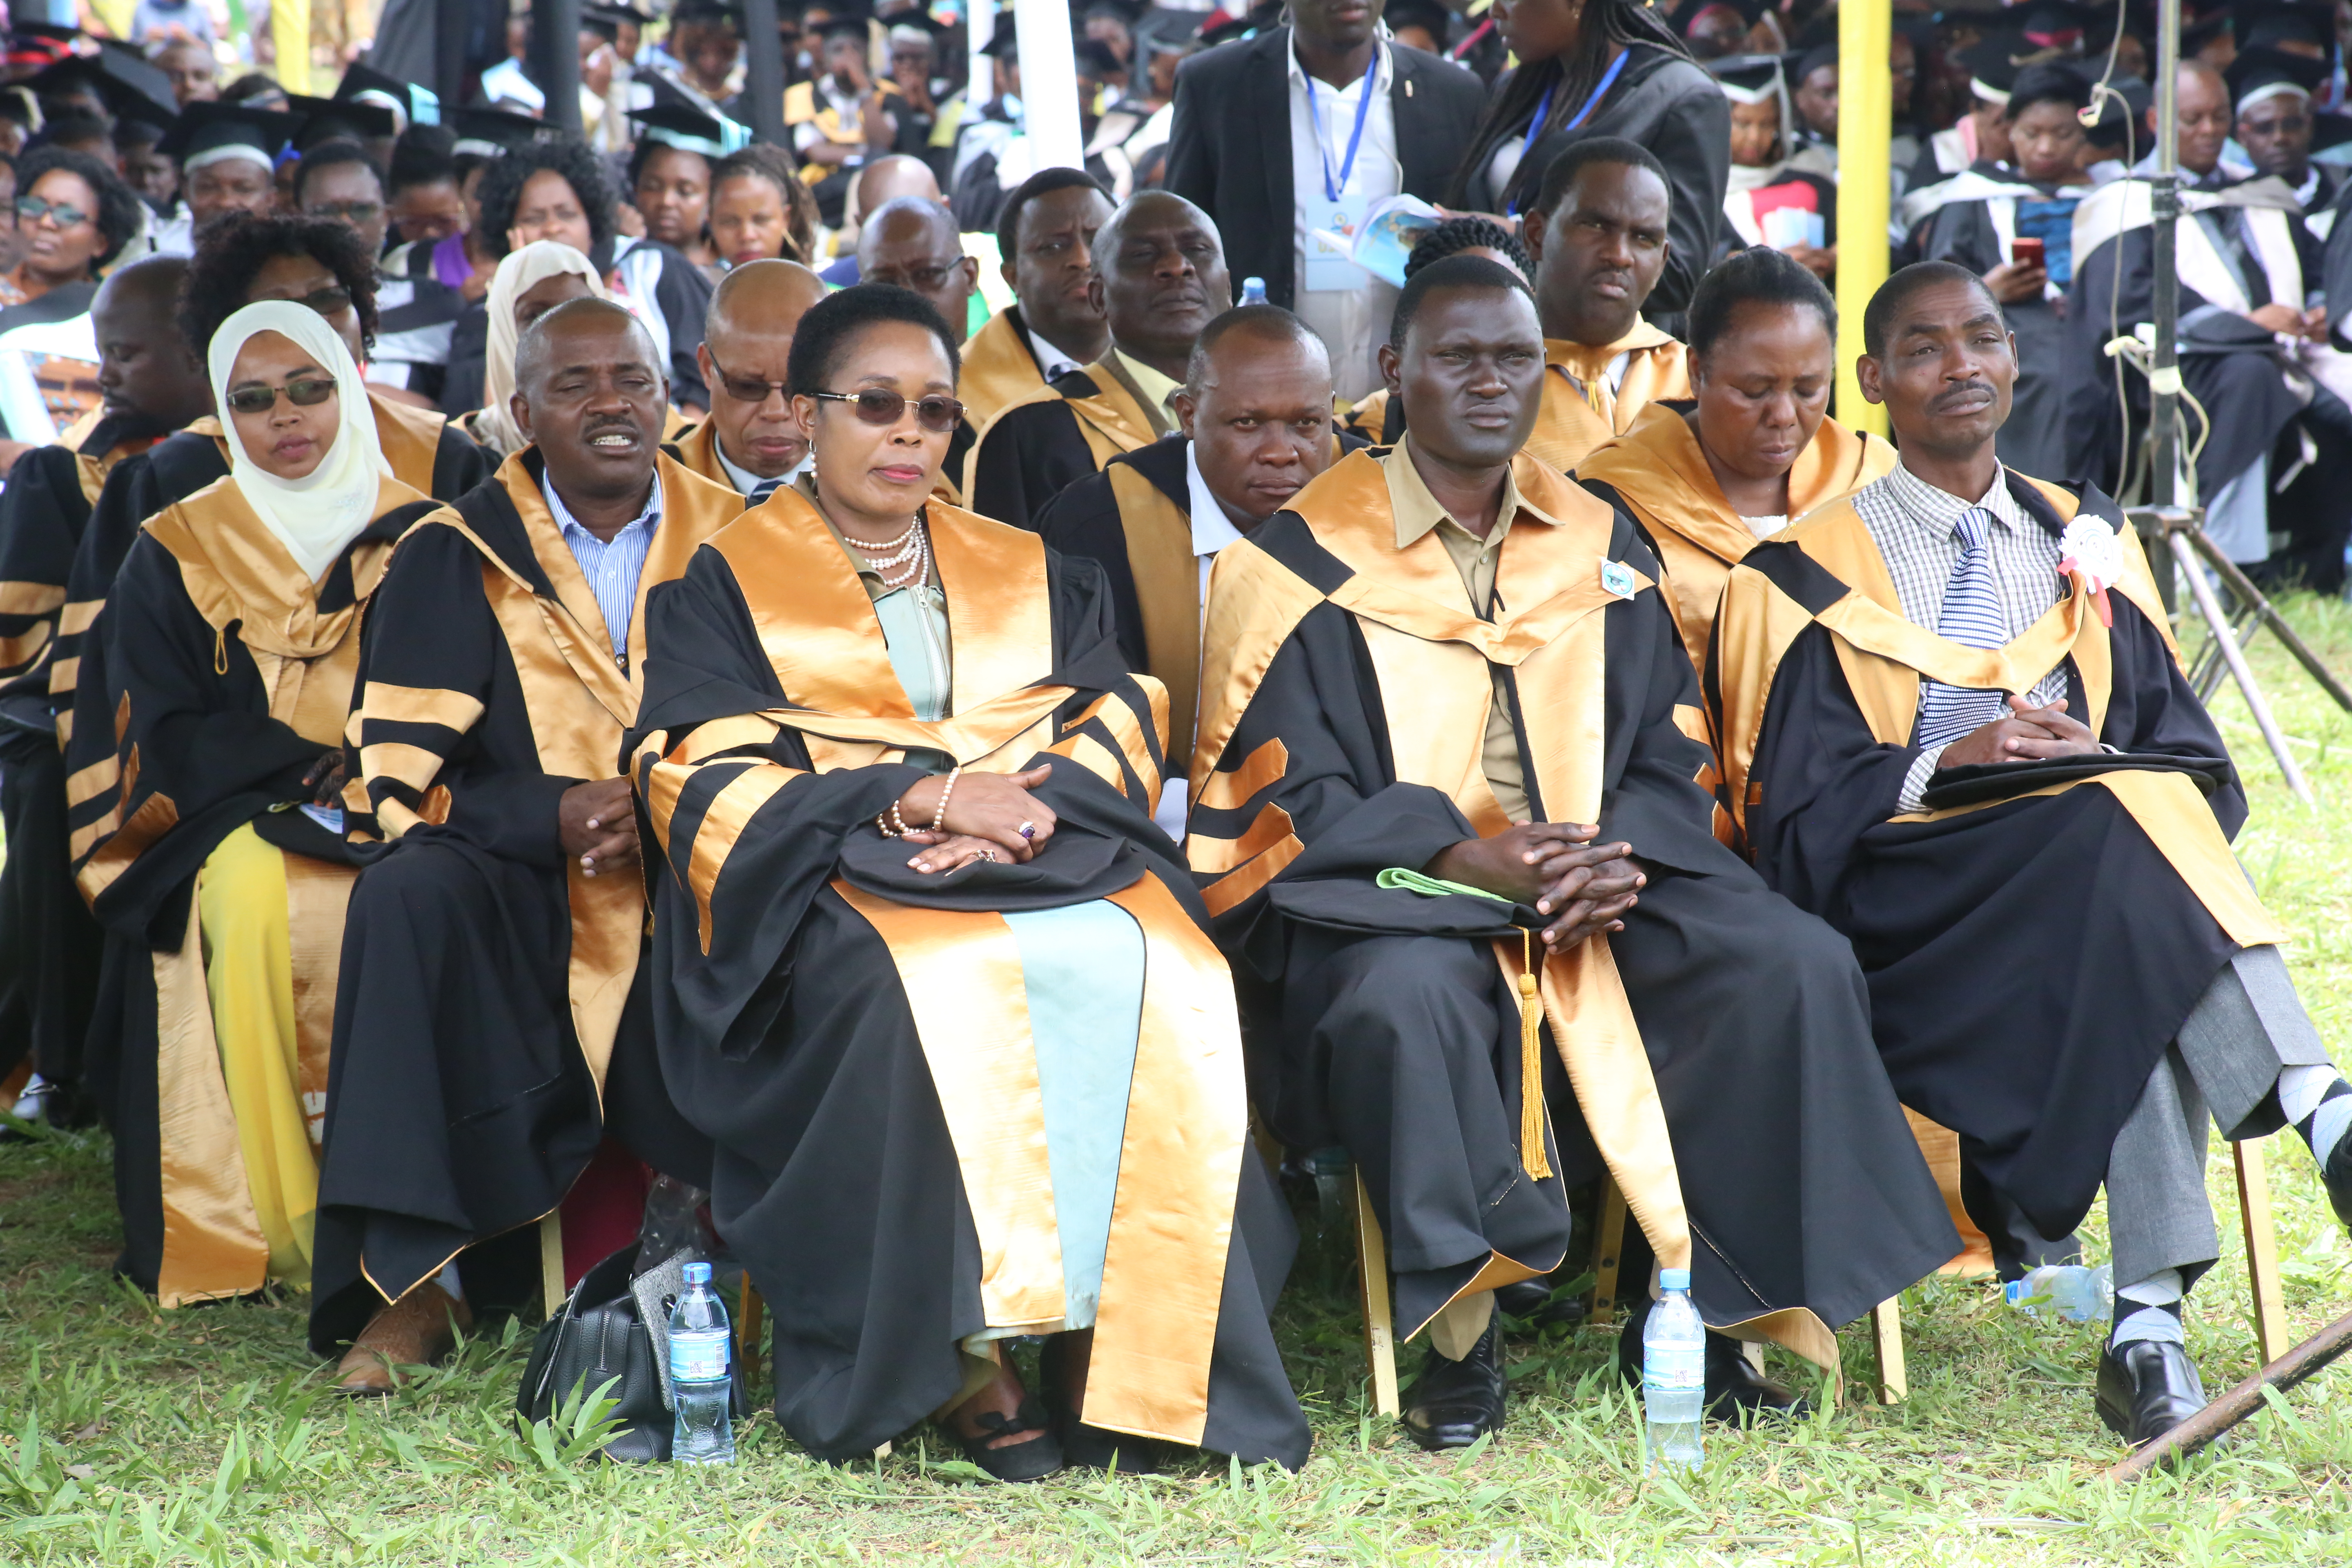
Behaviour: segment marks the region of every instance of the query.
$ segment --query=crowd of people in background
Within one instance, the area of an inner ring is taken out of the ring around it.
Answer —
[[[0,1070],[22,1115],[110,1128],[128,1278],[169,1306],[307,1285],[312,1343],[349,1393],[383,1393],[469,1323],[633,1239],[649,1183],[684,1184],[774,1308],[778,1416],[814,1454],[852,1460],[933,1415],[992,1475],[1149,1467],[1168,1444],[1298,1466],[1310,1438],[1267,1324],[1294,1238],[1261,1147],[1347,1151],[1387,1242],[1400,1337],[1428,1344],[1402,1428],[1425,1448],[1465,1447],[1504,1425],[1503,1333],[1568,1312],[1572,1204],[1627,1204],[1625,1364],[1638,1373],[1646,1269],[1703,1313],[1708,1410],[1750,1421],[1807,1407],[1740,1352],[1767,1340],[1834,1373],[1837,1328],[1940,1267],[2024,1270],[2065,1257],[2104,1180],[2119,1297],[2095,1400],[2116,1434],[2145,1443],[2203,1405],[2179,1320],[2217,1246],[2200,1178],[2206,1134],[2298,1130],[2352,1224],[2352,1107],[2227,848],[2245,804],[2114,500],[2146,487],[2147,389],[2123,352],[2151,314],[2151,15],[2055,0],[1895,14],[1888,282],[1870,303],[1857,376],[1895,444],[1832,420],[1841,173],[1835,0],[1271,0],[1248,10],[1072,5],[1081,166],[1051,163],[1028,135],[1018,30],[902,0],[785,0],[781,144],[753,135],[740,10],[725,0],[582,7],[577,135],[555,126],[519,11],[457,102],[416,86],[391,26],[324,97],[226,73],[202,0],[142,0],[131,43],[20,26],[0,72]],[[2352,230],[2346,0],[2199,6],[2178,77],[2182,373],[2198,427],[2185,460],[2215,541],[2269,582],[2341,592],[2352,503]],[[1984,782],[2007,765],[2054,782],[2014,799]]]

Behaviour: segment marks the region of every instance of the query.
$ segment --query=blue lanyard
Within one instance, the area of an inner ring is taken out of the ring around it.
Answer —
[[[1563,128],[1566,132],[1577,129],[1591,116],[1622,73],[1631,52],[1629,48],[1620,52],[1578,112]],[[1522,144],[1520,163],[1524,163],[1544,129],[1557,90],[1556,87],[1541,102]],[[1506,216],[1517,216],[1520,204],[1515,199],[1506,207]]]
[[[1364,132],[1381,57],[1376,44],[1360,88],[1357,115],[1345,156],[1335,179],[1327,150],[1324,146],[1322,120],[1316,103],[1315,79],[1311,73],[1305,73],[1311,124],[1323,173],[1327,199],[1336,203],[1349,182]]]

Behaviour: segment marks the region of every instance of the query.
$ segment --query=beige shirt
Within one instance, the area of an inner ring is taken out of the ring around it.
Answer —
[[[1182,387],[1182,383],[1115,347],[1110,357],[1113,367],[1129,381],[1130,391],[1137,395],[1157,436],[1167,436],[1178,427],[1167,400]]]
[[[1515,523],[1524,517],[1556,527],[1559,521],[1521,498],[1510,475],[1506,472],[1496,521],[1484,541],[1460,525],[1429,490],[1408,455],[1412,438],[1409,431],[1403,441],[1379,459],[1386,474],[1398,549],[1403,550],[1433,530],[1459,574],[1471,607],[1482,619],[1493,619],[1500,553]],[[1482,771],[1501,809],[1513,823],[1528,821],[1530,808],[1508,687],[1499,668],[1493,672],[1494,693],[1482,745]]]

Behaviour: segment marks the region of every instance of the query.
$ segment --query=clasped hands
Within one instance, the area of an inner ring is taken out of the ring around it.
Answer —
[[[2036,760],[2096,752],[2101,749],[2095,737],[2084,724],[2066,715],[2067,700],[2061,699],[2043,708],[2033,707],[2027,697],[2011,694],[2006,698],[2011,713],[1981,726],[1948,744],[1939,757],[1939,768]]]
[[[1520,823],[1492,837],[1465,839],[1442,851],[1423,868],[1427,875],[1476,888],[1536,908],[1538,913],[1555,917],[1539,933],[1549,952],[1564,952],[1593,935],[1623,930],[1622,914],[1633,905],[1647,879],[1633,859],[1630,843],[1596,844],[1597,825]]]
[[[1030,792],[1043,784],[1051,774],[1052,763],[1043,763],[1033,769],[1012,773],[962,772],[957,774],[952,791],[947,791],[947,775],[933,775],[911,786],[897,802],[900,819],[909,825],[927,825],[939,816],[941,794],[947,792],[947,809],[940,831],[919,826],[904,836],[904,842],[924,847],[908,864],[919,874],[945,873],[982,858],[1025,863],[1045,846],[1055,829],[1055,813]]]

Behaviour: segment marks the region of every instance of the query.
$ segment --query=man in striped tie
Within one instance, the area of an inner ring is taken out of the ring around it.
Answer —
[[[1897,272],[1869,304],[1858,374],[1864,397],[1885,406],[1903,457],[1896,469],[1751,552],[1727,583],[1707,672],[1728,808],[1767,882],[1849,935],[1868,979],[1879,1048],[1905,1103],[1959,1135],[1959,1193],[2009,1278],[2075,1251],[2071,1235],[2105,1184],[2117,1310],[2097,1373],[2096,1408],[2111,1429],[2136,1445],[2158,1436],[2204,1405],[2202,1384],[2182,1345],[2182,1300],[2221,1251],[2202,1178],[2209,1124],[2239,1140],[2294,1126],[2313,1150],[2339,1216],[2352,1224],[2352,1100],[2297,997],[2276,944],[2283,937],[2232,859],[2228,843],[2248,809],[2220,735],[2185,679],[2146,559],[2122,512],[2094,487],[2055,484],[2004,469],[1994,452],[2016,375],[2014,346],[1998,304],[1971,272],[1930,262]]]
[[[710,416],[664,449],[686,468],[717,483],[730,486],[754,506],[807,469],[809,443],[782,389],[790,350],[800,320],[828,290],[814,271],[795,262],[766,258],[730,270],[712,295],[697,355],[710,398]]]

